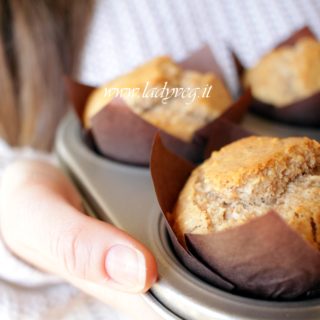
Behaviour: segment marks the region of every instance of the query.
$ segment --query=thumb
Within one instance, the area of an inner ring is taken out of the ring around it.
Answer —
[[[68,180],[56,169],[49,165],[42,163],[29,161],[12,165],[3,177],[1,195],[1,227],[4,239],[8,245],[15,253],[32,263],[49,271],[67,277],[71,276],[130,292],[144,292],[149,289],[156,279],[157,273],[156,262],[149,250],[129,235],[113,226],[85,215],[75,205],[76,194]]]

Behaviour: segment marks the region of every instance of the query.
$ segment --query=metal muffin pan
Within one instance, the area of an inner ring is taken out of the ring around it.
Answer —
[[[207,284],[187,270],[175,256],[168,239],[164,220],[160,213],[148,168],[144,168],[117,163],[97,155],[86,146],[81,137],[80,127],[74,116],[70,114],[63,121],[58,132],[56,146],[56,151],[62,166],[75,182],[83,196],[84,201],[92,213],[103,220],[109,222],[126,231],[150,248],[157,260],[159,272],[159,281],[143,296],[150,305],[165,319],[204,320],[208,319],[221,320],[243,320],[255,319],[282,320],[286,319],[297,320],[320,320],[320,299],[295,302],[275,302],[250,299],[225,292]],[[290,135],[307,135],[320,140],[320,131],[307,129],[303,130],[284,126],[276,126],[265,121],[250,116],[245,119],[244,126],[258,133],[283,136]]]

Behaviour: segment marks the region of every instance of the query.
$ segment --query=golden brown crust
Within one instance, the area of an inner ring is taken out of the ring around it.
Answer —
[[[264,56],[256,66],[246,72],[244,79],[245,86],[250,86],[254,97],[264,102],[272,104],[279,108],[310,96],[320,90],[320,42],[310,38],[302,38],[293,46],[287,46],[281,47]]]
[[[145,120],[173,135],[183,140],[188,141],[191,139],[194,132],[205,124],[221,115],[232,103],[232,98],[220,79],[212,74],[204,74],[193,71],[185,71],[178,66],[173,60],[166,56],[162,56],[154,59],[131,72],[110,82],[106,85],[95,90],[89,97],[84,114],[84,123],[86,127],[90,127],[90,119],[100,110],[111,101],[113,95],[105,95],[106,89],[115,88],[140,88],[139,92],[133,96],[122,96],[130,107]],[[144,90],[148,82],[148,89],[157,88],[161,88],[167,83],[167,88],[189,88],[193,89],[200,88],[199,94],[194,97],[172,97],[164,100],[160,97],[151,97]],[[202,97],[203,89],[212,85],[212,89],[208,97]]]
[[[221,230],[236,226],[265,213],[272,209],[276,210],[287,222],[290,226],[300,233],[310,244],[320,246],[320,143],[307,138],[290,138],[284,139],[268,137],[249,137],[228,145],[217,152],[213,152],[210,158],[194,171],[181,192],[173,213],[173,227],[181,240],[184,233],[198,233],[203,234]],[[199,213],[207,218],[198,218]]]
[[[113,97],[112,95],[105,95],[105,89],[112,88],[138,88],[143,89],[148,80],[154,87],[169,81],[176,83],[181,71],[179,69],[174,63],[170,57],[166,56],[160,56],[138,67],[129,73],[119,77],[96,89],[92,93],[89,97],[87,103],[83,117],[84,123],[86,127],[90,127],[90,118],[92,117],[111,101]]]

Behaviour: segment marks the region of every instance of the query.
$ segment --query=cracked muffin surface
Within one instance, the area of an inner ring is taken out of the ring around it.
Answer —
[[[254,97],[266,103],[268,103],[280,108],[308,97],[316,93],[320,90],[320,42],[314,39],[306,37],[299,40],[295,45],[289,46],[282,46],[265,55],[257,64],[245,72],[244,79],[244,86],[250,86]]]
[[[266,213],[272,209],[278,212],[283,219],[307,241],[316,248],[320,249],[320,144],[308,138],[289,138],[259,137],[251,136],[237,141],[224,147],[219,151],[212,152],[211,157],[193,171],[180,194],[173,212],[169,218],[174,230],[181,242],[183,242],[183,234],[188,233],[206,234],[234,227]]]
[[[212,73],[202,73],[190,70],[185,70],[168,56],[160,56],[138,67],[129,73],[113,80],[101,87],[94,90],[88,98],[83,116],[83,120],[86,128],[90,128],[90,120],[115,97],[117,90],[124,89],[122,98],[133,111],[146,121],[172,135],[184,141],[192,141],[193,133],[211,121],[217,118],[231,106],[232,102],[232,98],[222,80],[216,75]],[[160,89],[157,94],[153,89]],[[106,92],[113,93],[115,94],[106,94]],[[162,95],[162,88],[165,88]]]

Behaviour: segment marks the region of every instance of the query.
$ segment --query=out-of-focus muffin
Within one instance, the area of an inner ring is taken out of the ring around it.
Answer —
[[[85,127],[90,128],[90,119],[109,103],[121,91],[112,89],[123,89],[120,95],[132,110],[148,122],[172,135],[185,141],[191,141],[194,132],[222,114],[232,103],[232,99],[228,91],[221,80],[213,74],[209,73],[201,73],[189,70],[184,70],[169,57],[165,56],[161,56],[137,68],[130,73],[120,77],[93,91],[88,99],[84,114],[84,121]],[[156,89],[161,89],[163,88],[170,90],[176,88],[181,91],[170,91],[175,93],[169,93],[166,96],[166,91],[156,93]],[[184,96],[182,94],[182,89],[186,89]]]
[[[308,138],[288,138],[284,139],[269,137],[256,137],[252,136],[227,145],[219,151],[213,152],[210,158],[193,171],[180,194],[172,214],[169,215],[170,223],[181,242],[184,243],[184,233],[205,234],[220,231],[238,226],[273,209],[277,211],[284,220],[308,242],[319,250],[320,246],[320,144]]]
[[[320,43],[312,38],[302,38],[294,46],[284,46],[276,49],[263,57],[257,65],[247,71],[244,76],[244,87],[251,87],[252,93],[255,98],[261,101],[275,106],[280,108],[308,97],[312,95],[320,90]]]

